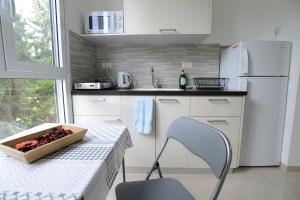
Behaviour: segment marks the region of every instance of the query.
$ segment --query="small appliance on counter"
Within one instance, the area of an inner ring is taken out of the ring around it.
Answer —
[[[124,88],[122,89],[129,88],[132,86],[132,75],[128,72],[118,72],[118,88]]]
[[[88,34],[113,34],[122,33],[124,32],[123,23],[124,25],[123,18],[123,12],[121,11],[94,11],[86,14],[85,19],[85,33]]]
[[[113,88],[113,84],[109,82],[105,81],[96,81],[94,82],[88,82],[74,83],[74,89],[84,90],[89,89],[97,89],[95,90],[108,89]]]

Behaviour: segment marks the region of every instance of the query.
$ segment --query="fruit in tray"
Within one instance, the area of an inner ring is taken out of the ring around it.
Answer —
[[[37,146],[38,142],[37,140],[30,140],[28,141],[27,141],[20,143],[16,145],[16,149],[21,151],[27,149],[31,149]]]
[[[15,148],[20,151],[25,152],[29,151],[44,145],[49,143],[67,136],[72,134],[74,133],[70,130],[60,129],[62,130],[54,129],[53,129],[51,133],[44,135],[34,139],[22,142],[16,145]]]

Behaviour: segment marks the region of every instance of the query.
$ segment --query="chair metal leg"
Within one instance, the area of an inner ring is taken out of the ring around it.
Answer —
[[[146,180],[149,180],[152,173],[153,172],[156,170],[157,170],[160,178],[163,178],[159,163],[160,162],[156,162],[152,169],[151,170],[148,174],[148,177],[147,175]]]
[[[163,178],[162,173],[160,167],[159,162],[156,163],[156,168],[158,171],[158,173],[160,178]]]
[[[125,161],[123,157],[122,164],[122,170],[123,178],[123,182],[126,182],[125,167]]]
[[[159,164],[158,160],[159,160],[168,142],[169,138],[167,138],[162,149],[158,155],[152,167],[145,180],[149,180],[151,175],[152,175],[153,171],[158,170],[158,171],[160,178],[163,178]]]

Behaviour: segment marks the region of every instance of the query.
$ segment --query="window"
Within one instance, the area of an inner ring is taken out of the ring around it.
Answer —
[[[66,52],[65,33],[63,25],[63,1],[55,0],[11,0],[9,12],[2,12],[0,8],[1,19],[0,24],[2,31],[0,34],[0,114],[0,139],[46,122],[65,122],[66,111],[65,107],[66,103],[66,93],[68,74],[69,70],[65,68]]]
[[[9,71],[35,72],[42,73],[63,73],[64,68],[61,65],[61,59],[63,55],[62,49],[63,31],[61,31],[63,23],[61,23],[62,16],[60,12],[62,5],[61,1],[57,0],[8,0],[12,2],[12,8],[10,14],[2,14],[1,19],[2,32],[4,51],[6,63],[6,70]]]
[[[6,137],[24,130],[35,126],[45,122],[57,122],[57,113],[55,89],[55,80],[14,79],[1,79],[0,82],[0,127],[0,140]]]
[[[15,4],[16,8],[15,18],[13,22],[13,29],[16,51],[17,59],[23,61],[32,61],[36,62],[40,64],[46,64],[53,65],[52,40],[52,30],[50,10],[50,0],[15,0]]]

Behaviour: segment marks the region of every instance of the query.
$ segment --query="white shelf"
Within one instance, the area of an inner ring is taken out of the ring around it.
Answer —
[[[166,34],[144,35],[139,35],[117,34],[81,34],[81,36],[93,44],[98,45],[112,45],[137,44],[154,44],[158,45],[175,44],[194,44],[196,45],[201,43],[208,35],[209,34]]]

